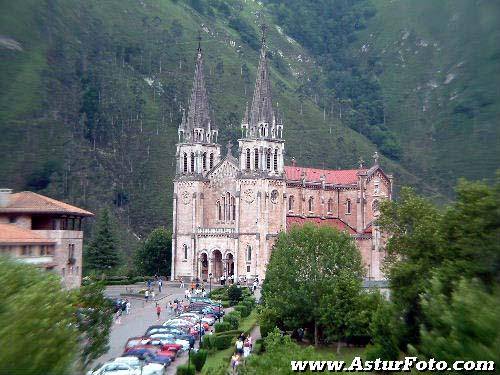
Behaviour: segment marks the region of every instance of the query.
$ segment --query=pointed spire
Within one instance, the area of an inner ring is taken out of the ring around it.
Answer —
[[[272,101],[271,86],[269,78],[269,70],[267,64],[265,37],[266,26],[262,25],[262,41],[259,64],[258,68],[253,98],[249,116],[249,120],[250,134],[253,136],[257,136],[259,132],[257,131],[260,123],[267,123],[270,127],[273,123],[274,114],[272,106]]]
[[[211,122],[210,110],[208,100],[208,96],[205,83],[203,64],[203,55],[201,47],[201,35],[199,32],[198,37],[198,45],[196,58],[195,73],[193,81],[193,85],[189,102],[187,116],[181,125],[184,126],[187,141],[196,142],[207,142],[207,134],[217,128]]]

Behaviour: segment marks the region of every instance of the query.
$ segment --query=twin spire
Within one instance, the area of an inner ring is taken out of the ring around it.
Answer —
[[[243,136],[247,138],[266,138],[281,139],[283,126],[281,119],[277,119],[275,115],[272,103],[271,83],[269,77],[269,70],[267,62],[265,38],[265,25],[262,28],[262,38],[260,56],[251,108],[249,109],[247,104],[241,127],[244,133]],[[179,131],[179,140],[183,142],[215,143],[218,133],[217,127],[212,123],[211,119],[203,68],[203,56],[200,43],[201,37],[198,35],[198,45],[194,81],[188,109],[187,117],[183,113],[183,119]]]

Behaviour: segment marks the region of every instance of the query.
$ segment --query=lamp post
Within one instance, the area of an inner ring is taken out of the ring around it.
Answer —
[[[202,321],[200,316],[199,321],[199,349],[201,349],[202,339]]]
[[[209,291],[211,295],[212,287],[211,288],[212,281],[212,277],[213,277],[212,273],[209,273]]]

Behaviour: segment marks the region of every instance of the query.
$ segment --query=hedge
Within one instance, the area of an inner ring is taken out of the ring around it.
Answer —
[[[222,332],[229,331],[232,327],[230,323],[225,321],[223,322],[215,323],[214,328],[215,328],[215,332]]]
[[[201,346],[205,349],[211,349],[215,347],[216,336],[212,334],[208,334],[204,335],[202,340],[202,344]]]
[[[226,300],[221,300],[221,303],[224,308],[226,308],[230,307],[230,301]]]
[[[196,370],[194,366],[192,365],[184,364],[186,365],[181,365],[177,367],[177,371],[176,374],[179,375],[195,375]]]
[[[234,310],[240,312],[243,319],[244,318],[248,316],[249,316],[251,309],[246,306],[246,305],[239,304],[234,307]]]
[[[191,354],[191,360],[193,364],[196,369],[196,371],[201,371],[206,361],[207,357],[207,351],[203,349],[201,349]]]
[[[242,331],[238,329],[234,330],[230,330],[222,332],[216,333],[215,332],[214,336],[222,336],[231,335],[235,337],[238,336],[242,333]]]
[[[234,336],[230,335],[224,335],[226,336],[220,335],[222,336],[216,336],[215,344],[215,348],[218,350],[223,350],[228,348],[231,347]]]
[[[237,314],[228,313],[224,318],[224,322],[228,323],[231,329],[235,330],[236,329],[239,327],[240,319]],[[242,315],[240,314],[239,314],[240,316]]]

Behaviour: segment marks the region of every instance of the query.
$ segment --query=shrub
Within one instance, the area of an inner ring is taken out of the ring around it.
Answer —
[[[233,285],[230,286],[227,291],[228,295],[228,298],[232,306],[233,305],[234,305],[241,301],[242,297],[242,289],[233,284]]]
[[[230,313],[225,316],[223,321],[229,324],[231,329],[236,330],[238,327],[240,323],[240,319],[237,315],[241,316],[242,315],[238,313],[240,312],[236,312],[239,314],[234,314]]]
[[[202,347],[205,349],[211,349],[215,348],[215,343],[216,339],[214,335],[210,334],[207,334],[203,336],[202,343]]]
[[[196,370],[197,371],[201,371],[206,361],[207,357],[207,351],[202,349],[199,350],[191,355],[191,360]]]
[[[244,299],[240,304],[245,305],[250,311],[254,307],[254,303],[253,301],[248,299]]]
[[[230,335],[234,337],[241,335],[242,331],[237,329],[235,330],[231,330],[223,332],[213,334],[216,336],[226,336]]]
[[[230,301],[226,300],[221,300],[221,303],[224,308],[226,308],[230,307]]]
[[[225,322],[220,322],[215,324],[214,327],[216,332],[223,332],[228,331],[232,328],[230,324],[230,323],[223,321]]]
[[[235,309],[233,310],[240,312],[242,317],[243,318],[247,317],[250,313],[250,309],[246,306],[241,304],[239,304],[233,308]]]
[[[230,335],[219,335],[221,336],[216,336],[215,344],[215,348],[218,350],[223,350],[228,348],[231,347],[234,337]]]
[[[177,371],[176,374],[179,375],[195,375],[195,373],[196,371],[194,366],[192,365],[184,364],[186,365],[181,365],[177,367]]]

